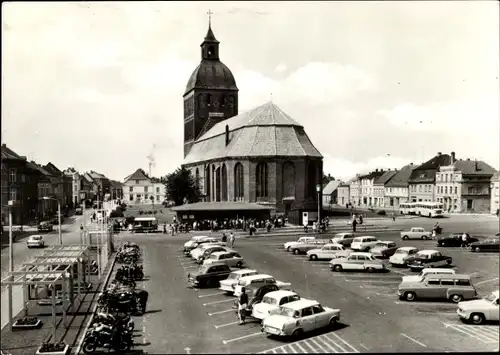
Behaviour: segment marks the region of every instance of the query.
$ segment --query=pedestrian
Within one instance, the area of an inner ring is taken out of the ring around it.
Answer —
[[[231,248],[233,248],[235,240],[235,236],[234,236],[233,232],[231,232],[229,238],[229,243]]]
[[[356,228],[357,222],[355,218],[352,222],[352,228],[353,232],[356,232]]]
[[[309,222],[305,221],[303,222],[304,232],[304,233],[308,233],[308,223]]]
[[[163,234],[166,234],[167,232],[166,221],[163,225]]]
[[[463,248],[467,248],[468,246],[468,237],[466,233],[464,232],[462,236],[462,243],[460,248],[463,249]]]
[[[248,304],[248,297],[246,293],[245,287],[242,287],[240,297],[239,295],[238,304],[238,311],[239,325],[244,324],[245,319],[245,315],[244,312],[246,311]]]
[[[228,242],[227,241],[227,237],[224,232],[222,235],[222,237],[221,241],[224,243]]]
[[[360,213],[359,220],[359,224],[363,224],[363,217]]]
[[[432,238],[434,241],[437,237],[436,231],[434,228],[432,231]]]

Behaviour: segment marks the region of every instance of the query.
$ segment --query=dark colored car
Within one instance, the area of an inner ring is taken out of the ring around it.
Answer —
[[[265,282],[262,282],[251,284],[245,287],[245,290],[249,300],[248,305],[246,309],[246,316],[251,316],[253,307],[256,304],[261,302],[263,298],[267,293],[280,290],[276,284],[263,283]],[[238,300],[236,300],[234,304],[237,308]]]
[[[83,209],[79,207],[75,209],[75,215],[82,215],[83,213]]]
[[[473,252],[490,251],[495,252],[499,252],[500,250],[500,236],[496,235],[498,236],[489,237],[485,239],[480,241],[474,242],[470,244],[472,253]]]
[[[48,232],[53,231],[53,225],[48,221],[43,221],[38,225],[37,230],[40,232],[46,231]]]
[[[437,246],[460,247],[462,244],[462,236],[464,233],[454,233],[444,236],[438,237],[437,242]],[[479,241],[479,239],[472,237],[467,233],[465,233],[467,235],[467,241],[469,244],[472,243]]]
[[[219,287],[219,281],[226,279],[232,271],[228,265],[220,263],[221,264],[201,265],[197,271],[192,273],[188,273],[188,281],[192,286],[199,287],[210,286]]]
[[[433,250],[424,250],[418,252],[415,256],[408,258],[407,264],[409,268],[413,271],[419,271],[425,268],[442,267],[446,267],[452,263],[452,258],[444,255],[437,251]]]

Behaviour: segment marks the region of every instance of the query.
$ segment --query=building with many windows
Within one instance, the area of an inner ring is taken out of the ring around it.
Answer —
[[[378,196],[376,193],[374,184],[377,179],[384,175],[384,170],[375,169],[376,170],[368,174],[359,177],[360,182],[361,202],[361,206],[371,207],[375,207],[379,206],[380,198],[383,200],[383,196]]]
[[[350,187],[349,183],[345,182],[347,183],[342,183],[338,186],[337,191],[337,201],[338,205],[349,207],[347,206],[350,202]]]
[[[493,214],[499,214],[500,204],[500,173],[497,171],[493,176],[491,179],[490,192],[491,198],[490,209],[490,213]]]
[[[142,169],[137,169],[134,173],[126,177],[122,185],[122,189],[123,201],[128,204],[161,204],[165,199],[165,184],[157,180],[149,178]]]
[[[398,209],[400,203],[404,203],[409,201],[409,185],[408,181],[412,172],[417,166],[412,163],[403,167],[385,184],[384,189],[384,206],[387,208],[391,208]]]
[[[349,190],[350,204],[353,206],[360,206],[361,204],[361,187],[360,174],[356,174],[356,177],[351,179],[348,184],[349,184]]]
[[[417,167],[411,172],[409,180],[409,192],[410,202],[432,202],[436,201],[435,192],[436,173],[438,172],[440,166],[450,165],[450,162],[455,159],[455,154],[452,152],[451,156],[447,154],[443,154],[439,151],[436,156]]]
[[[385,187],[388,182],[396,175],[397,171],[396,169],[394,170],[389,170],[385,171],[382,175],[375,179],[373,185],[373,194],[374,202],[373,207],[385,207]]]

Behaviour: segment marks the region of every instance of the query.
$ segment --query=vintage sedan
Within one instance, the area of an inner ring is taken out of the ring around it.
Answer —
[[[446,256],[435,250],[422,250],[417,253],[412,257],[407,259],[407,264],[409,268],[413,271],[419,271],[425,268],[440,267],[451,265],[452,261],[452,257]]]
[[[214,285],[215,286],[219,286],[219,281],[227,278],[231,272],[230,267],[225,264],[218,263],[218,264],[205,265],[201,265],[198,270],[194,272],[188,273],[188,282],[191,286],[196,287],[201,287]]]
[[[449,300],[458,303],[463,300],[469,300],[477,298],[477,293],[475,288],[472,284],[470,275],[458,274],[451,275],[435,274],[434,275],[430,275],[418,281],[402,281],[398,288],[397,293],[400,299],[412,302],[418,298],[423,299],[436,299]]]
[[[351,244],[354,238],[354,234],[349,232],[350,233],[338,233],[332,238],[331,242],[333,243],[337,243],[342,245],[345,247],[350,247]]]
[[[332,271],[338,271],[336,272],[347,271],[365,271],[369,272],[382,271],[386,271],[385,265],[380,261],[375,259],[371,253],[359,252],[352,252],[348,257],[344,258],[332,259],[329,264]]]
[[[209,248],[216,246],[223,246],[223,244],[219,242],[209,242],[201,244],[198,247],[190,251],[190,255],[193,260],[197,261],[199,257],[201,257],[205,251],[206,250]]]
[[[340,310],[321,306],[318,301],[301,299],[297,301],[291,302],[281,306],[280,308],[264,319],[262,323],[262,330],[266,335],[285,336],[291,336],[298,339],[305,333],[326,327],[334,327],[340,318]]]
[[[317,237],[311,236],[312,237],[307,236],[303,236],[303,237],[298,238],[298,240],[284,243],[284,249],[287,251],[291,251],[291,250],[294,245],[302,243],[308,240],[313,240]]]
[[[470,245],[472,253],[473,252],[485,252],[487,251],[496,252],[500,251],[500,237],[498,236],[492,236],[494,237],[489,237],[483,240],[471,243]]]
[[[461,320],[467,322],[475,324],[481,324],[487,321],[499,321],[499,290],[493,291],[490,295],[484,298],[476,300],[463,301],[458,303],[457,313]]]
[[[420,227],[414,227],[407,231],[402,231],[401,234],[401,239],[405,240],[412,239],[420,239],[425,240],[432,239],[432,233],[428,231],[425,231],[425,229]]]
[[[370,249],[370,253],[375,257],[382,258],[388,258],[394,254],[398,248],[395,242],[389,241],[379,241]]]
[[[230,248],[226,246],[218,245],[213,245],[207,248],[206,248],[201,256],[198,256],[197,260],[196,260],[198,264],[202,264],[204,260],[208,258],[211,254],[215,252],[227,251],[235,251]]]
[[[454,233],[444,236],[439,236],[437,239],[437,246],[442,247],[459,247],[463,245],[462,237],[464,233]],[[467,242],[469,243],[476,242],[479,240],[476,238],[472,237],[467,233],[465,233],[467,237]]]
[[[27,241],[27,247],[30,248],[41,248],[45,247],[45,243],[42,236],[40,235],[33,235],[29,237]]]
[[[291,251],[296,255],[302,254],[306,254],[308,250],[316,249],[330,242],[329,241],[328,239],[314,239],[312,240],[307,240],[301,243],[296,244],[291,247]]]
[[[273,276],[265,274],[256,274],[254,275],[246,276],[241,278],[235,286],[234,284],[234,296],[238,296],[242,293],[242,288],[246,287],[252,284],[260,283],[264,283],[275,284],[277,285],[279,289],[286,289],[291,290],[292,284],[288,282],[284,282],[282,281],[276,280]]]
[[[341,257],[347,257],[352,251],[347,249],[343,246],[335,243],[336,244],[327,244],[320,248],[314,249],[307,251],[307,255],[310,260],[329,260]]]
[[[240,268],[243,266],[244,262],[243,258],[235,251],[221,251],[219,252],[215,252],[211,254],[208,258],[203,261],[203,265],[209,265],[215,263],[222,263],[227,265],[231,267],[235,267]]]
[[[212,237],[203,236],[198,239],[193,239],[189,241],[184,244],[184,252],[186,255],[190,255],[190,252],[195,249],[204,244],[208,243],[212,243],[212,244],[220,242],[221,241],[216,238]]]
[[[279,290],[268,293],[263,297],[261,302],[254,305],[252,311],[252,317],[261,320],[270,315],[273,310],[279,309],[279,307],[285,304],[296,301],[301,299],[299,295],[292,291],[283,290]]]
[[[48,221],[41,221],[37,228],[38,232],[48,231],[47,232],[53,231],[53,225]]]
[[[258,274],[257,270],[251,269],[243,269],[239,270],[235,270],[230,273],[227,279],[223,280],[220,281],[220,290],[225,291],[228,293],[233,294],[234,292],[234,288],[240,279],[247,276],[256,275]]]
[[[418,248],[410,246],[405,246],[407,247],[401,247],[397,249],[393,255],[389,258],[389,262],[390,262],[392,266],[406,266],[407,264],[408,258],[411,257],[416,254],[419,250]]]

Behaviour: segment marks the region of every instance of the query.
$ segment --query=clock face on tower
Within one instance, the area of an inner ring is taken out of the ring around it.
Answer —
[[[218,100],[214,100],[213,102],[213,106],[214,108],[218,108],[219,106],[219,101]]]

